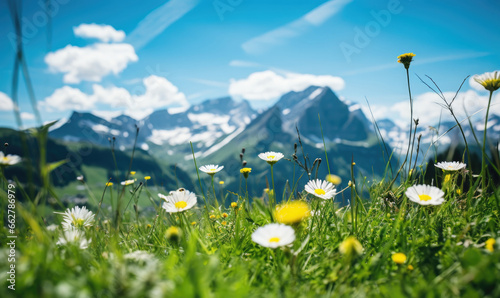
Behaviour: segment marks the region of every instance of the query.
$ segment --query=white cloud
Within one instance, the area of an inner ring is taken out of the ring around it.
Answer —
[[[87,81],[100,82],[103,77],[111,73],[117,75],[127,67],[128,63],[137,61],[138,59],[134,49],[130,44],[122,43],[113,44],[101,43],[97,43],[92,45],[84,47],[80,47],[69,45],[62,49],[50,53],[45,56],[45,61],[49,66],[50,70],[56,72],[65,73],[64,78],[64,83],[79,83],[84,80]]]
[[[345,83],[342,78],[328,75],[319,75],[291,73],[278,74],[270,70],[251,73],[248,78],[239,80],[231,80],[228,92],[231,96],[240,97],[250,100],[269,100],[274,99],[290,91],[301,91],[312,85],[324,87],[329,87],[335,91],[343,90]]]
[[[89,110],[93,108],[95,103],[95,98],[87,95],[78,89],[68,86],[64,86],[55,90],[53,94],[46,98],[44,102],[40,103],[49,111],[60,110],[60,111],[67,110]]]
[[[125,35],[124,31],[115,29],[109,25],[100,25],[94,23],[90,24],[82,24],[77,27],[74,27],[73,30],[75,35],[83,38],[95,38],[103,42],[120,42],[125,39]]]
[[[434,125],[439,122],[440,116],[442,121],[454,121],[448,109],[442,108],[439,104],[445,103],[439,96],[432,92],[427,92],[414,97],[414,114],[413,118],[418,118],[421,126],[425,126]],[[488,96],[479,94],[473,90],[468,91],[459,93],[452,106],[454,112],[459,121],[466,119],[467,115],[475,117],[485,117],[486,109],[488,102]],[[399,123],[405,123],[409,126],[410,116],[410,112],[409,101],[405,100],[389,106],[379,105],[370,105],[375,119],[378,120],[388,118]],[[492,99],[490,113],[494,113],[500,115],[500,94],[498,94]],[[448,102],[454,97],[455,92],[444,92],[444,95]],[[367,116],[371,114],[366,106],[362,110]]]
[[[13,110],[14,106],[14,105],[12,101],[9,96],[2,92],[0,92],[0,111],[9,111]]]
[[[270,48],[276,45],[285,44],[290,39],[296,36],[298,36],[304,33],[314,26],[320,26],[331,17],[341,10],[346,5],[353,0],[330,0],[307,13],[300,18],[280,27],[256,37],[242,44],[242,47],[245,52],[252,54],[257,54],[265,52]]]
[[[21,112],[20,117],[21,115],[21,119],[26,120],[33,120],[35,119],[35,115],[31,113],[25,112]]]
[[[122,109],[126,114],[133,115],[142,115],[155,109],[170,106],[184,106],[188,105],[185,94],[179,91],[177,87],[170,82],[165,78],[152,75],[143,79],[143,83],[146,91],[140,95],[134,95],[124,88],[113,86],[106,87],[96,84],[92,85],[93,93],[89,94],[84,93],[78,89],[67,86],[58,89],[50,96],[46,98],[43,104],[48,110],[89,110],[93,109],[98,105]]]
[[[140,49],[161,33],[168,27],[194,8],[199,2],[199,0],[171,0],[149,13],[137,26],[129,35],[127,38],[127,42],[132,44],[136,49]]]

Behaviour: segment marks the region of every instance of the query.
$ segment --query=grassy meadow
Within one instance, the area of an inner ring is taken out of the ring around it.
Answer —
[[[31,174],[40,178],[37,188],[4,175],[10,156],[2,156],[0,184],[2,226],[0,236],[3,244],[15,239],[15,262],[8,261],[12,250],[5,244],[0,251],[0,297],[342,297],[500,297],[500,189],[492,177],[499,174],[497,165],[487,154],[486,131],[476,142],[483,150],[481,170],[472,172],[467,144],[456,164],[437,159],[430,163],[417,164],[418,136],[412,134],[418,121],[412,122],[409,148],[395,167],[388,163],[384,177],[364,177],[358,175],[355,155],[350,165],[351,181],[337,181],[336,176],[314,177],[314,162],[308,161],[312,180],[305,186],[295,184],[291,177],[273,176],[273,170],[288,162],[296,163],[304,158],[287,152],[267,152],[261,156],[261,163],[272,169],[260,185],[262,197],[249,197],[245,182],[252,173],[246,164],[238,173],[227,173],[214,165],[206,167],[194,158],[192,170],[199,178],[194,188],[168,189],[149,179],[147,171],[135,172],[133,168],[122,174],[126,179],[98,188],[108,182],[94,180],[105,175],[99,169],[85,168],[86,176],[55,192],[50,177],[51,172],[65,162],[45,162],[48,125],[33,132],[41,145],[36,169]],[[85,211],[67,208],[60,203],[59,197],[77,186],[87,188],[90,198]],[[497,73],[477,77],[478,81],[493,95],[500,85]],[[220,182],[226,176],[243,181],[238,192],[227,191]],[[413,55],[405,54],[399,57],[406,71],[410,88],[409,68]],[[289,180],[291,192],[273,188],[274,182]],[[439,165],[432,180],[424,179],[428,167],[435,167],[434,163]],[[15,281],[10,280],[11,264],[15,264]],[[336,198],[345,197],[348,204],[343,207]],[[313,156],[326,161],[332,156]],[[8,210],[15,210],[15,221],[9,214]],[[330,164],[323,162],[320,166],[330,168]],[[413,104],[409,91],[409,107]],[[457,121],[457,130],[464,124]]]

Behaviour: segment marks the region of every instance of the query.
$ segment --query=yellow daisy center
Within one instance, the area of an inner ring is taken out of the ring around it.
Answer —
[[[325,195],[326,192],[322,189],[318,188],[319,189],[315,189],[314,192],[318,195]]]
[[[273,155],[268,155],[269,160],[270,159],[274,159],[276,157]]]
[[[428,201],[432,199],[429,195],[424,194],[420,194],[422,195],[419,195],[419,199],[422,201]]]
[[[82,227],[84,223],[84,219],[79,218],[79,219],[74,218],[72,223],[73,223],[74,226],[78,227]]]
[[[280,238],[278,237],[273,237],[269,239],[269,242],[279,242],[280,240]]]
[[[9,159],[7,157],[3,157],[3,160],[6,161]]]
[[[210,169],[209,172],[216,172],[216,169]]]
[[[187,205],[188,204],[184,201],[178,201],[180,202],[176,202],[175,205],[176,208],[179,209],[185,208]]]

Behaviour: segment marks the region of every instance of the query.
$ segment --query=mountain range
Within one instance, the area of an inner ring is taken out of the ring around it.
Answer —
[[[403,154],[408,143],[408,129],[399,126],[389,119],[377,121],[377,130],[365,116],[360,106],[342,100],[328,87],[311,86],[304,91],[286,93],[270,108],[260,113],[252,109],[247,100],[236,101],[229,97],[211,99],[182,110],[173,111],[168,109],[158,110],[139,120],[123,115],[106,120],[91,113],[74,112],[68,120],[62,121],[50,133],[51,137],[69,142],[88,142],[96,145],[109,146],[112,141],[119,150],[129,149],[133,146],[138,126],[137,147],[167,164],[175,164],[196,178],[192,156],[191,141],[199,167],[203,164],[220,164],[225,166],[224,174],[217,175],[218,179],[227,181],[226,186],[235,190],[241,185],[239,171],[241,167],[240,154],[242,147],[246,149],[244,157],[248,167],[252,167],[252,174],[248,180],[249,188],[254,189],[254,195],[259,195],[269,177],[269,167],[257,157],[258,153],[273,150],[283,152],[288,160],[275,167],[275,176],[280,176],[276,184],[278,189],[284,189],[287,185],[293,190],[292,179],[287,183],[286,179],[301,177],[297,189],[307,182],[309,176],[313,177],[317,173],[308,173],[292,160],[292,154],[296,153],[300,162],[304,165],[304,157],[309,158],[308,169],[315,158],[322,158],[323,162],[318,170],[318,177],[323,178],[329,171],[341,176],[345,182],[351,178],[350,167],[352,158],[356,163],[355,172],[378,176],[382,175],[393,147]],[[437,127],[417,127],[417,136],[421,135],[419,159],[430,158],[432,153],[428,149],[435,142],[446,147],[461,139],[457,128],[442,134],[455,126],[453,122],[443,122]],[[493,114],[488,125],[489,136],[498,138],[500,131],[500,118]],[[468,125],[464,125],[465,134],[469,137],[473,134]],[[477,132],[481,132],[484,125],[479,122],[474,124]],[[295,153],[294,144],[299,144],[298,133],[300,133],[301,145]],[[325,161],[325,150],[329,158],[329,170]],[[385,149],[381,143],[382,138],[385,143]]]

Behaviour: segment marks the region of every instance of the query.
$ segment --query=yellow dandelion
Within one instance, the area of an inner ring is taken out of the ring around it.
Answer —
[[[457,189],[456,192],[458,195],[461,195],[462,192],[461,189]]]
[[[150,180],[151,178],[151,176],[145,176],[144,179],[146,180]]]
[[[113,182],[107,182],[106,185],[108,187],[113,186]]]
[[[227,218],[228,216],[228,214],[227,213],[223,213],[222,216],[222,217]]]
[[[226,224],[227,226],[227,222],[226,221],[222,221],[221,224],[225,226]]]
[[[152,227],[151,224],[147,224],[146,228],[147,227],[149,229]]]
[[[307,203],[303,201],[291,201],[293,202],[286,203],[276,207],[275,216],[277,222],[285,224],[294,224],[299,223],[310,215],[310,211],[309,207]]]
[[[245,178],[248,178],[250,171],[251,173],[252,168],[245,167],[241,169],[240,168],[240,173],[242,173]]]
[[[130,175],[135,175],[136,173],[136,171],[132,171],[131,170]]]
[[[335,185],[339,185],[342,181],[341,177],[336,175],[330,174],[326,176],[326,181],[327,181]]]
[[[232,202],[231,205],[232,208],[237,208],[238,206],[239,205],[235,202]]]
[[[166,232],[166,237],[168,240],[175,241],[179,240],[182,234],[182,230],[180,228],[173,226],[172,226],[168,228]]]
[[[415,54],[411,53],[406,53],[399,56],[398,57],[398,63],[402,63],[406,69],[408,69],[412,60],[414,56],[415,58]]]
[[[415,269],[414,268],[411,264],[407,266],[407,269],[411,271]]]
[[[363,248],[361,244],[355,237],[351,236],[350,236],[342,242],[339,247],[339,251],[343,254],[350,257],[350,256],[361,255],[363,252]]]
[[[405,263],[407,258],[405,254],[403,253],[396,253],[391,256],[391,257],[393,261],[397,264],[401,264]]]
[[[219,181],[219,184],[222,185],[226,182],[223,181]]]
[[[194,225],[193,226],[197,224],[196,221],[194,221],[190,223],[192,224],[190,225]]]
[[[494,246],[496,242],[497,241],[493,238],[489,238],[485,243],[485,247],[488,251],[493,252],[494,250]]]
[[[214,219],[217,217],[214,215],[210,215],[209,219],[210,217],[210,219]]]

